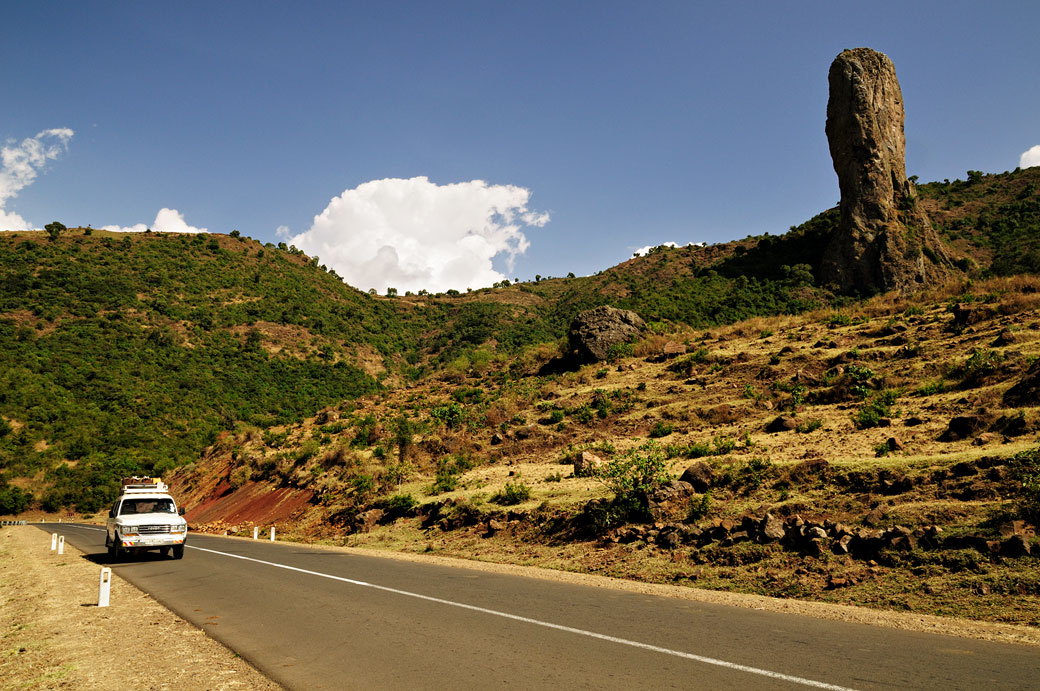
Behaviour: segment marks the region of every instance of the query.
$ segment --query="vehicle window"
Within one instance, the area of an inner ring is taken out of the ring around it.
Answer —
[[[128,499],[123,502],[118,515],[127,515],[153,513],[175,513],[174,503],[169,499]]]

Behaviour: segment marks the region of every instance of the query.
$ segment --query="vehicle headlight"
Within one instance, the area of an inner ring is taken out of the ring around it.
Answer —
[[[171,527],[171,533],[187,533],[187,524],[185,523],[180,525],[175,525]]]
[[[138,526],[120,526],[120,534],[124,536],[133,535],[138,535]]]

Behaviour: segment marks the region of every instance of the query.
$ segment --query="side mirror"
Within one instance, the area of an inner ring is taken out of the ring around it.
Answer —
[[[113,509],[110,509],[109,513],[108,511],[108,517],[110,518],[114,518],[115,516],[114,510]]]
[[[179,507],[178,512],[178,514],[182,516],[185,515],[185,508],[183,507]]]

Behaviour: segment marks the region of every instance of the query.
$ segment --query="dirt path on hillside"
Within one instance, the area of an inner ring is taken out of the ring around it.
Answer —
[[[242,689],[276,690],[282,688],[259,673],[236,655],[117,576],[112,578],[109,608],[97,608],[100,566],[85,559],[82,553],[66,544],[64,556],[50,550],[50,535],[33,527],[20,526],[0,528],[0,684],[5,688],[50,689],[175,689],[179,690]]]

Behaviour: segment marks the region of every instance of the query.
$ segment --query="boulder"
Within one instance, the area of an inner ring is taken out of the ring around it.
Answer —
[[[604,460],[598,456],[588,451],[583,451],[575,457],[573,461],[573,472],[576,477],[590,476],[595,474],[596,471],[605,464]]]
[[[384,515],[384,511],[380,509],[371,509],[361,513],[358,517],[357,531],[361,532],[368,532],[378,524],[382,519]]]
[[[664,358],[669,359],[685,354],[688,349],[686,345],[672,341],[668,341],[663,348],[662,354]]]
[[[991,343],[991,347],[1004,347],[1016,342],[1017,338],[1013,332],[1005,329],[999,333],[995,340]]]
[[[1003,403],[1005,407],[1018,407],[1037,406],[1040,402],[1040,359],[1032,364],[1023,377],[1004,394]]]
[[[1027,537],[1023,535],[1012,535],[1001,544],[1000,553],[1004,555],[1013,557],[1028,556],[1031,554],[1031,544]]]
[[[570,348],[581,359],[587,361],[602,361],[607,359],[610,347],[626,343],[640,335],[646,328],[645,321],[633,311],[623,310],[608,306],[601,306],[581,313],[574,319],[569,329],[568,338]]]
[[[683,482],[689,483],[695,492],[703,494],[711,489],[714,479],[714,473],[710,465],[702,460],[689,466],[682,474],[679,479]]]
[[[694,489],[690,483],[680,480],[672,480],[655,489],[648,498],[648,506],[651,516],[657,521],[685,517],[689,512],[690,502],[694,494]]]
[[[761,533],[764,539],[768,541],[778,541],[783,540],[786,536],[786,529],[783,520],[778,518],[768,512],[763,519],[761,526]]]
[[[946,442],[962,440],[973,436],[987,427],[989,422],[984,415],[976,414],[957,416],[950,420],[947,430],[941,435],[939,439]]]
[[[906,179],[903,99],[892,61],[885,55],[867,48],[858,48],[840,53],[830,66],[826,129],[832,159],[841,192],[839,226],[825,248],[820,269],[821,280],[845,292],[870,293],[896,290],[905,293],[946,281],[953,263],[924,211],[919,207],[913,183]]]
[[[776,433],[786,431],[791,431],[797,428],[797,422],[793,416],[788,416],[782,415],[777,417],[766,426],[765,431],[772,433]]]

